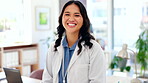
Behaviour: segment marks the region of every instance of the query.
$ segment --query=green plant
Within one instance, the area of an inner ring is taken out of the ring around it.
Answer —
[[[119,68],[122,73],[125,69],[128,73],[130,71],[131,67],[130,66],[126,66],[127,59],[115,56],[114,56],[113,60],[111,62],[110,66],[109,66],[112,70],[118,68]]]
[[[139,37],[136,42],[136,47],[138,51],[137,52],[137,58],[136,56],[137,60],[137,61],[141,66],[140,71],[141,69],[140,75],[141,73],[142,77],[145,77],[145,72],[148,68],[148,29],[145,29],[139,36]]]

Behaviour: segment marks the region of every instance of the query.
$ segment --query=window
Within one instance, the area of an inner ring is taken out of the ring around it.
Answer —
[[[93,33],[96,39],[100,42],[101,45],[105,50],[108,46],[108,42],[107,44],[108,40],[108,30],[107,23],[108,25],[107,18],[108,20],[107,16],[107,12],[108,14],[107,9],[107,0],[87,0],[87,12],[90,19],[90,21],[92,25]]]
[[[97,39],[101,39],[105,41],[105,47],[113,48],[115,50],[121,49],[122,45],[122,44],[127,43],[129,48],[135,48],[135,44],[141,31],[142,31],[140,27],[143,26],[148,26],[148,0],[111,0],[87,0],[87,7],[88,15],[92,24],[92,26],[95,38]],[[113,9],[112,7],[113,4]],[[114,15],[111,15],[112,14]]]
[[[29,33],[26,34],[26,32],[28,29],[29,28],[25,28],[24,23],[25,23],[24,18],[24,7],[23,0],[3,0],[2,2],[1,0],[0,7],[0,11],[1,9],[0,14],[0,46],[10,45],[15,44],[22,43],[31,42],[29,41],[31,40],[29,36],[27,39],[28,34],[29,35],[31,34]]]
[[[128,47],[133,48],[135,48],[135,44],[141,31],[141,29],[140,29],[142,22],[143,24],[145,19],[146,20],[148,15],[145,13],[147,13],[146,9],[147,11],[148,4],[146,4],[146,0],[114,0],[114,28],[113,26],[114,30],[114,49],[116,49],[121,48],[122,44],[126,43],[127,45],[128,43]]]

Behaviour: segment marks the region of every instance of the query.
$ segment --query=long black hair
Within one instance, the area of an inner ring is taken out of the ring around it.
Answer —
[[[83,18],[83,24],[81,28],[80,29],[79,33],[79,37],[81,37],[79,41],[78,42],[78,46],[79,48],[78,53],[79,55],[82,49],[81,41],[82,43],[84,40],[84,43],[85,41],[84,46],[88,46],[90,50],[90,48],[94,45],[90,42],[91,39],[95,40],[95,39],[90,33],[90,21],[88,17],[87,12],[83,4],[79,1],[76,1],[72,0],[74,1],[69,1],[64,5],[61,13],[59,17],[59,26],[57,28],[58,39],[55,41],[55,45],[54,46],[55,50],[53,51],[57,51],[57,47],[60,46],[62,38],[63,33],[65,32],[65,28],[63,26],[62,22],[62,18],[64,11],[66,7],[72,4],[74,4],[78,6],[80,10],[80,12]]]

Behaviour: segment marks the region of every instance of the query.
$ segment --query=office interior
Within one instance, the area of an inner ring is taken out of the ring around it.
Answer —
[[[3,72],[3,67],[7,67],[19,69],[21,70],[21,74],[25,76],[29,76],[34,71],[40,69],[44,69],[45,65],[46,57],[48,49],[50,45],[56,38],[56,29],[58,25],[58,18],[62,7],[64,3],[69,0],[1,0],[0,3],[0,60],[0,72]],[[148,0],[79,0],[85,5],[91,24],[91,33],[102,47],[106,58],[106,76],[110,76],[121,77],[121,80],[127,78],[127,77],[131,78],[135,78],[135,71],[134,62],[131,62],[131,59],[128,59],[126,65],[130,66],[130,71],[125,70],[121,72],[119,68],[111,69],[110,66],[111,63],[114,58],[122,48],[123,45],[127,45],[128,51],[127,49],[129,55],[134,55],[139,51],[136,47],[136,41],[138,40],[139,36],[143,31],[148,30]],[[45,16],[47,21],[41,21],[40,15]],[[137,67],[138,75],[140,75],[140,66],[137,62]],[[148,75],[148,67],[145,71],[145,75]],[[8,59],[12,59],[11,62],[15,61],[13,65]],[[30,55],[35,55],[33,54],[37,55],[30,58]],[[12,55],[14,57],[7,58]],[[117,83],[118,79],[117,80],[113,83]],[[144,37],[148,40],[147,36]],[[146,54],[148,57],[147,53]],[[147,64],[148,66],[148,61]]]

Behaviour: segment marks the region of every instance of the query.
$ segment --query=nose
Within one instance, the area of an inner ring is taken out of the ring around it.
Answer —
[[[74,21],[75,20],[73,16],[70,16],[69,21]]]

